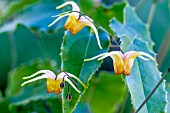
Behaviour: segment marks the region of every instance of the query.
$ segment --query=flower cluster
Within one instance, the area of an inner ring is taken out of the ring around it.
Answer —
[[[66,72],[61,72],[56,76],[52,71],[48,70],[41,70],[27,77],[22,78],[25,79],[31,79],[29,80],[20,85],[23,86],[26,84],[42,79],[46,78],[47,80],[47,92],[49,93],[53,92],[56,94],[60,94],[65,86],[65,83],[63,82],[67,81],[69,83],[68,88],[69,90],[69,86],[72,86],[78,93],[82,93],[81,92],[77,87],[76,83],[72,80],[70,79],[72,78],[76,79],[85,89],[86,87],[81,80],[74,75],[70,73]],[[70,12],[66,12],[59,15],[57,15],[58,18],[53,22],[49,25],[49,27],[51,26],[61,19],[66,16],[69,16],[65,24],[65,29],[69,30],[73,35],[80,31],[83,27],[88,26],[89,26],[94,30],[97,40],[99,48],[102,49],[99,38],[98,33],[96,28],[93,24],[93,20],[87,16],[83,15],[81,15],[80,10],[80,9],[76,3],[71,1],[68,1],[61,5],[55,8],[58,9],[63,8],[63,7],[68,5],[72,5],[72,11]],[[111,52],[107,52],[96,56],[89,59],[85,59],[84,61],[88,61],[96,59],[101,60],[109,56],[112,58],[113,62],[114,70],[116,74],[123,74],[130,75],[130,72],[132,68],[135,58],[138,57],[144,60],[150,60],[150,59],[154,60],[154,58],[148,54],[144,52],[136,51],[130,51],[123,54],[119,51],[113,51]],[[71,99],[71,95],[69,94],[65,97],[69,100]],[[40,74],[42,74],[41,76],[35,77],[36,76]],[[55,17],[57,17],[56,16],[52,16]],[[144,58],[147,57],[149,58]]]

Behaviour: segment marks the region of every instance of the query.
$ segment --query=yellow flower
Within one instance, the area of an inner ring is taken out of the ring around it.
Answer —
[[[85,88],[86,86],[81,82],[82,81],[75,76],[75,75],[65,72],[60,72],[56,78],[56,76],[52,71],[48,70],[41,70],[27,77],[23,77],[23,79],[29,79],[31,80],[26,81],[22,84],[20,85],[23,86],[28,83],[36,81],[42,79],[46,78],[47,80],[47,92],[49,93],[54,92],[56,94],[60,94],[62,92],[62,88],[64,88],[64,81],[66,81],[79,93],[81,93],[77,88],[75,85],[69,78],[73,78],[80,82],[80,84],[82,84]],[[29,78],[31,78],[39,74],[43,74],[40,76],[36,77],[32,79]]]
[[[101,60],[109,56],[112,58],[113,62],[113,63],[115,74],[123,74],[123,73],[127,75],[130,75],[130,72],[133,65],[133,63],[136,57],[139,57],[144,60],[151,60],[149,59],[156,60],[153,57],[148,54],[144,52],[131,51],[127,52],[123,55],[120,51],[114,51],[110,52],[107,52],[96,56],[89,59],[85,59],[84,61],[88,61],[96,59]],[[145,56],[149,58],[142,57]]]
[[[49,27],[51,26],[61,19],[66,16],[69,16],[65,24],[65,29],[70,31],[73,35],[80,31],[83,27],[88,26],[89,26],[93,29],[97,39],[98,45],[100,48],[101,49],[102,49],[99,38],[97,29],[96,28],[93,24],[93,22],[92,24],[93,20],[87,16],[83,15],[84,16],[80,15],[79,11],[80,13],[80,9],[76,3],[72,1],[68,1],[57,7],[55,8],[58,9],[62,8],[67,5],[72,5],[72,12],[66,12],[59,15],[56,15],[59,17],[49,25]],[[52,17],[56,17],[57,16],[52,16]]]

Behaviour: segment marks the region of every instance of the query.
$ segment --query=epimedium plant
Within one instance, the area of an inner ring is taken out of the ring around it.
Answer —
[[[161,74],[157,68],[157,63],[155,59],[155,54],[152,49],[153,43],[150,37],[149,31],[147,27],[138,17],[135,12],[133,8],[127,5],[124,9],[124,19],[123,23],[118,22],[114,17],[110,22],[110,27],[116,36],[120,38],[121,44],[117,46],[120,47],[121,51],[114,51],[108,52],[109,47],[111,42],[110,40],[115,38],[102,27],[93,20],[81,12],[80,13],[80,9],[76,3],[72,1],[64,3],[56,8],[58,9],[71,4],[73,10],[68,12],[63,13],[51,17],[57,17],[57,19],[49,25],[49,27],[55,24],[57,24],[60,19],[66,16],[69,16],[65,24],[65,29],[70,30],[65,32],[61,30],[64,34],[61,47],[61,66],[58,70],[63,71],[55,75],[56,74],[49,70],[44,70],[43,71],[44,67],[32,75],[24,78],[24,79],[28,79],[42,73],[43,75],[34,78],[24,82],[22,86],[28,83],[30,83],[27,87],[32,84],[31,82],[39,80],[47,77],[47,93],[55,92],[58,96],[62,91],[62,112],[66,113],[73,112],[76,107],[82,96],[84,100],[83,94],[87,88],[90,80],[93,74],[97,71],[101,64],[102,59],[111,56],[113,61],[114,71],[117,75],[129,75],[122,78],[125,82],[131,95],[131,102],[133,106],[134,110],[136,110],[150,93],[156,85],[161,79]],[[144,112],[152,113],[153,112],[158,113],[167,111],[167,93],[165,89],[165,82],[164,80],[150,99],[149,99],[139,112],[143,113]],[[89,26],[93,29],[91,31],[84,26]],[[72,78],[76,79],[79,82],[75,82]],[[66,81],[70,84],[65,84],[64,81]],[[95,28],[99,28],[98,30]]]
[[[57,7],[57,9],[61,8],[67,5],[72,5],[72,9],[74,9],[70,12],[63,13],[59,15],[57,15],[58,17],[53,23],[48,26],[51,26],[61,19],[62,18],[66,16],[69,16],[67,21],[65,25],[65,28],[68,30],[74,35],[78,32],[85,26],[89,26],[93,28],[94,31],[97,38],[98,44],[101,50],[102,48],[99,39],[98,33],[97,30],[94,25],[93,20],[86,16],[80,13],[79,14],[80,10],[79,8],[75,2],[69,1],[70,2],[66,2],[60,6]],[[144,60],[150,60],[142,56],[143,55],[148,57],[153,60],[154,60],[154,58],[148,54],[144,52],[140,52],[133,50],[134,51],[129,51],[125,53],[125,55],[118,51],[114,51],[109,53],[103,53],[94,57],[89,59],[85,59],[84,61],[89,61],[94,59],[99,58],[98,60],[101,60],[109,56],[111,56],[113,60],[115,74],[122,74],[124,71],[124,74],[129,75],[135,59],[138,56]],[[48,78],[47,83],[47,92],[54,92],[57,94],[59,94],[60,93],[62,88],[64,88],[63,82],[66,80],[76,91],[82,95],[82,94],[76,87],[78,85],[74,85],[67,77],[73,77],[75,78],[85,87],[84,85],[75,75],[69,74],[66,72],[57,76],[57,80],[54,76],[55,74],[50,71],[50,73],[47,69],[47,71],[42,70],[26,78],[30,78],[34,76],[43,72],[44,74],[41,76],[27,81],[22,84],[23,85],[27,84],[27,83],[31,82],[44,78]],[[63,101],[63,108],[64,106],[63,112],[69,112],[73,110],[74,110],[74,106],[72,107],[70,107],[71,106],[66,103],[69,103],[65,101],[64,103]],[[153,109],[150,110],[146,108],[145,110],[144,108],[140,111],[143,112],[149,112],[153,110]],[[68,94],[66,96],[67,100],[71,100],[72,98],[70,94]],[[164,107],[163,109],[159,109],[156,111],[165,112],[166,109]],[[70,93],[70,89],[68,85],[68,92]],[[65,98],[65,94],[63,94],[63,99]],[[164,106],[166,107],[166,98]],[[134,40],[136,37],[138,36],[134,36]],[[63,51],[65,51],[65,48],[63,48]],[[86,54],[88,54],[88,51],[86,51]],[[74,36],[73,36],[73,38],[77,38]],[[86,55],[84,58],[87,57]],[[88,80],[84,81],[87,82]],[[65,71],[65,69],[62,70]],[[66,91],[63,92],[66,93]],[[74,65],[69,65],[72,66]],[[69,105],[69,109],[68,108]]]

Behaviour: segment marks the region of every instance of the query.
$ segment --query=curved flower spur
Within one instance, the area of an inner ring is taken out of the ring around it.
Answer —
[[[62,90],[65,86],[64,80],[65,82],[66,80],[69,84],[68,87],[68,95],[65,97],[69,100],[71,100],[71,95],[69,93],[70,93],[69,90],[70,84],[80,95],[81,93],[81,92],[77,87],[76,83],[70,79],[72,78],[76,79],[85,89],[86,87],[81,80],[76,77],[75,75],[65,72],[60,72],[56,78],[56,76],[52,71],[48,70],[41,70],[29,76],[25,77],[22,78],[25,79],[29,79],[31,80],[26,81],[20,85],[23,86],[26,84],[42,79],[46,78],[47,80],[47,92],[49,93],[54,92],[55,94],[59,94],[63,91]],[[35,76],[39,74],[43,74],[41,76],[35,77]],[[31,77],[32,79],[30,79]],[[33,78],[34,77],[36,78]]]
[[[83,61],[87,61],[94,60],[94,59],[101,60],[105,58],[110,56],[112,58],[113,62],[113,63],[115,74],[123,74],[123,73],[127,75],[130,75],[130,72],[133,65],[133,63],[136,57],[139,57],[144,60],[156,60],[153,57],[148,54],[144,52],[131,51],[127,52],[123,55],[120,51],[114,51],[110,52],[107,52],[96,56],[89,59],[86,59]],[[149,58],[144,58],[147,57]],[[143,57],[144,56],[146,57]]]
[[[58,17],[57,19],[52,22],[49,26],[49,27],[53,25],[58,21],[64,17],[67,16],[69,16],[65,24],[65,29],[70,31],[73,35],[80,31],[83,27],[88,26],[89,26],[93,29],[96,36],[99,48],[102,49],[99,38],[97,29],[96,28],[93,24],[93,20],[87,16],[80,14],[80,9],[76,3],[72,1],[68,1],[57,7],[55,8],[58,9],[63,8],[63,7],[68,5],[72,5],[72,11],[63,13],[55,16],[51,16],[54,17]]]

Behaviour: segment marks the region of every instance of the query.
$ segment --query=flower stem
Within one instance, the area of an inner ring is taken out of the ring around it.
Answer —
[[[140,0],[139,2],[135,7],[136,12],[143,4],[144,4],[145,0]]]
[[[66,13],[70,13],[75,12],[80,14],[80,17],[83,16],[90,22],[96,26],[100,29],[106,32],[111,38],[112,39],[113,39],[116,44],[120,49],[121,50],[119,43],[116,41],[115,37],[104,28],[98,23],[97,22],[93,20],[93,21],[86,17],[88,15],[83,14],[82,12],[76,11],[69,11]]]
[[[150,28],[153,18],[156,7],[157,0],[153,0],[153,2],[151,6],[150,13],[149,11],[149,16],[147,22],[147,23],[149,27]]]
[[[138,113],[139,111],[143,106],[149,99],[153,94],[162,82],[166,77],[170,71],[170,66],[164,74],[160,81],[158,83],[152,91],[142,103],[139,107],[134,113]]]

